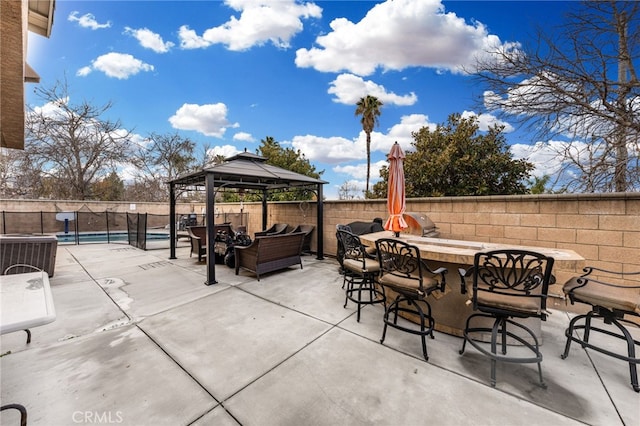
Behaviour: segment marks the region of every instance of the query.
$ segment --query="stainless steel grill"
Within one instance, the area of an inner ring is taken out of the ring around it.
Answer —
[[[405,220],[409,226],[409,228],[402,232],[407,232],[415,235],[419,235],[425,237],[430,237],[437,238],[440,234],[434,222],[430,220],[426,214],[415,212],[405,212],[403,216]]]

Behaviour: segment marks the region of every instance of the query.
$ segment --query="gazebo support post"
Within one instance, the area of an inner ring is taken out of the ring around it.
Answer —
[[[268,200],[268,193],[267,189],[263,189],[262,194],[262,230],[266,230],[268,225],[267,223],[268,215],[267,209],[268,207],[267,198]]]
[[[170,244],[170,255],[169,259],[177,259],[176,256],[177,233],[176,228],[176,211],[175,188],[175,183],[170,183],[169,193],[170,203],[169,215]]]
[[[317,246],[317,260],[323,260],[323,238],[324,234],[323,229],[324,220],[323,213],[323,185],[318,183],[317,198],[318,196],[317,205],[317,227],[318,231]]]
[[[214,253],[215,235],[214,219],[215,211],[215,181],[214,174],[208,172],[205,177],[206,203],[206,224],[207,246],[206,258],[207,266],[207,280],[204,284],[208,285],[217,284],[215,273],[215,251]]]

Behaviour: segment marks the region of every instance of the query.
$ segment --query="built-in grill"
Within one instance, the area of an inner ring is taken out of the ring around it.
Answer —
[[[431,221],[427,215],[423,213],[413,212],[405,212],[403,216],[409,228],[403,231],[405,233],[409,233],[420,236],[437,238],[440,234],[433,221]]]

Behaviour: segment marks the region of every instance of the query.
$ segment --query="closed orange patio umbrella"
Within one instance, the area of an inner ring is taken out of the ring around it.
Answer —
[[[389,165],[388,187],[387,200],[387,205],[389,216],[383,228],[392,232],[393,231],[398,238],[400,232],[408,226],[403,216],[406,207],[405,194],[405,182],[403,166],[403,162],[405,155],[399,144],[395,142],[388,155]]]

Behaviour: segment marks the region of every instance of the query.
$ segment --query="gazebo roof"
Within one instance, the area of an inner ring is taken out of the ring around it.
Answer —
[[[201,186],[205,184],[205,179],[208,174],[213,174],[216,187],[223,186],[233,188],[256,189],[304,188],[315,188],[320,184],[326,184],[327,182],[271,165],[266,164],[266,158],[245,151],[228,159],[223,163],[178,177],[170,182],[175,185],[186,186]]]

